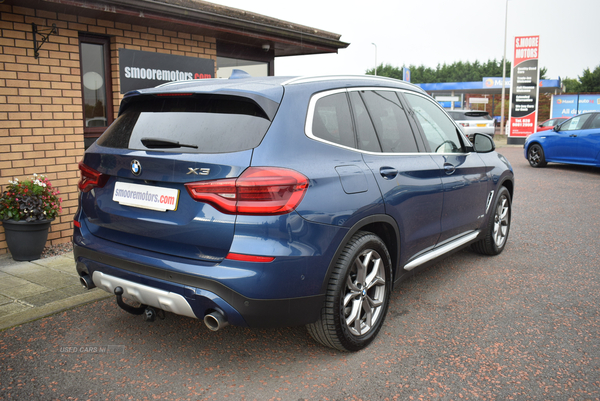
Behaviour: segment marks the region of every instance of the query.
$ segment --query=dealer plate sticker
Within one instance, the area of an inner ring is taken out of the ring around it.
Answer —
[[[120,182],[116,182],[113,194],[113,200],[123,205],[153,210],[160,211],[177,210],[179,195],[179,190],[175,189]]]

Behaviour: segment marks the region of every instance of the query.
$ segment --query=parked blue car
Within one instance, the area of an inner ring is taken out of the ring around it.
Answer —
[[[549,162],[584,165],[600,167],[600,112],[591,112],[575,116],[556,126],[551,130],[534,133],[527,138],[524,147],[524,155],[532,167],[544,167]]]
[[[115,294],[121,308],[152,320],[166,311],[203,320],[210,330],[218,330],[228,324],[253,327],[306,325],[313,338],[324,345],[348,352],[362,349],[374,339],[384,323],[393,285],[414,271],[469,245],[482,254],[497,255],[505,249],[510,227],[514,178],[510,163],[497,152],[489,135],[476,134],[471,144],[448,114],[420,88],[397,80],[365,76],[352,76],[302,78],[276,77],[186,81],[125,94],[117,119],[87,151],[81,163],[80,196],[73,238],[77,270],[85,288],[98,287]]]

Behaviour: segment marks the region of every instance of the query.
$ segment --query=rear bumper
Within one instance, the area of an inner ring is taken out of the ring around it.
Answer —
[[[260,299],[245,296],[233,290],[223,283],[212,279],[175,270],[161,268],[154,265],[130,260],[117,254],[120,252],[100,252],[81,245],[75,241],[73,250],[78,273],[82,276],[88,274],[93,280],[95,285],[111,293],[118,284],[124,289],[125,297],[137,300],[141,303],[183,315],[203,319],[206,314],[219,310],[223,312],[229,324],[240,326],[259,327],[280,327],[301,325],[313,322],[318,319],[325,298],[324,294],[290,298]]]
[[[114,293],[116,287],[120,287],[124,290],[122,295],[131,300],[142,304],[156,307],[160,309],[180,315],[196,318],[196,316],[187,300],[182,295],[175,293],[158,289],[131,281],[105,274],[100,271],[93,272],[93,281],[95,286],[110,293]]]

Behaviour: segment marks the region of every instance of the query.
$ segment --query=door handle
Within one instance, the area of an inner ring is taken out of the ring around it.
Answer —
[[[577,135],[576,134],[573,134],[569,135],[569,137],[577,137]]]
[[[456,170],[455,166],[449,163],[444,163],[444,169],[446,174],[448,175],[452,175],[455,171]]]
[[[394,178],[398,175],[398,170],[392,167],[381,167],[380,169],[380,173],[384,179],[390,180]]]

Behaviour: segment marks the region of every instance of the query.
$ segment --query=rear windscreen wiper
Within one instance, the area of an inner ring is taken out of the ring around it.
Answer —
[[[165,139],[155,138],[141,138],[141,142],[145,147],[153,149],[179,148],[185,147],[190,148],[198,149],[198,145],[181,144],[178,142]]]

